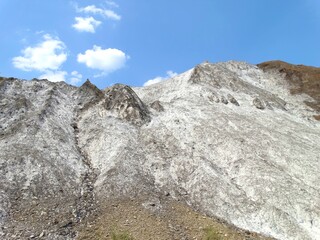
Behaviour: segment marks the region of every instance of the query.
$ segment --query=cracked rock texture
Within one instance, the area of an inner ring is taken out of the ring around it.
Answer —
[[[237,227],[279,239],[320,239],[320,123],[316,120],[319,113],[317,107],[317,93],[302,91],[292,93],[289,76],[273,69],[232,61],[218,64],[204,63],[171,79],[144,88],[132,88],[119,83],[102,91],[88,81],[79,88],[62,83],[54,83],[44,80],[23,81],[11,78],[0,78],[0,239],[25,239],[34,237],[48,239],[72,239],[78,236],[79,226],[88,219],[99,216],[99,210],[108,200],[123,198],[144,199],[144,206],[154,208],[158,206],[147,201],[159,202],[164,197],[187,204],[195,210],[212,217],[216,217]],[[293,76],[303,78],[305,73],[300,73]],[[189,239],[185,233],[181,233],[184,239]]]

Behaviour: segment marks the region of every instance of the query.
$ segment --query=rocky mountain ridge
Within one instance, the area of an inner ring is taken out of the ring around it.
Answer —
[[[88,81],[78,88],[62,83],[53,83],[43,80],[24,81],[4,78],[0,78],[0,172],[0,233],[4,239],[36,238],[55,239],[71,239],[79,237],[87,219],[99,219],[101,209],[118,199],[140,199],[143,206],[155,214],[165,210],[169,200],[187,204],[197,211],[244,229],[279,239],[320,239],[320,190],[318,185],[320,166],[320,130],[317,88],[320,80],[317,75],[299,71],[296,66],[267,63],[257,66],[233,61],[224,63],[203,63],[190,70],[171,79],[144,88],[131,88],[121,83],[101,91]],[[152,239],[191,239],[192,235],[185,230],[179,235],[169,235]],[[301,81],[299,91],[292,90],[291,76],[294,83]],[[111,237],[105,233],[100,239]],[[319,69],[311,69],[313,73]]]

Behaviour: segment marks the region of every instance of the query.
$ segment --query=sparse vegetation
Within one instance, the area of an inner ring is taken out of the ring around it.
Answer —
[[[111,236],[112,240],[134,240],[134,238],[132,236],[131,237],[129,233],[125,232],[112,232]]]
[[[219,234],[219,233],[216,232],[214,228],[210,227],[208,227],[204,229],[205,233],[204,238],[203,236],[203,240],[220,240],[222,239]]]

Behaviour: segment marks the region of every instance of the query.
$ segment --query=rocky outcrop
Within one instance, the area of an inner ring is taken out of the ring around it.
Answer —
[[[140,222],[159,224],[167,239],[200,237],[188,233],[188,229],[200,228],[196,223],[191,226],[180,219],[191,219],[177,215],[183,212],[193,215],[191,210],[181,211],[183,203],[189,205],[193,210],[244,229],[279,239],[318,239],[320,226],[319,152],[320,132],[319,124],[313,117],[318,111],[305,104],[311,97],[303,94],[293,95],[285,77],[277,72],[262,70],[253,65],[239,62],[214,63],[204,63],[167,81],[144,88],[133,88],[119,83],[102,91],[88,81],[79,88],[62,83],[53,83],[43,80],[22,81],[15,79],[0,78],[0,235],[1,239],[26,239],[36,237],[46,239],[73,239],[82,235],[98,234],[102,238],[109,238],[102,227],[105,219],[106,223],[116,222],[115,216],[120,213],[124,226],[138,234],[139,224],[132,219],[123,219],[126,213],[121,204],[129,200],[127,211],[138,218],[147,217]],[[166,239],[159,234],[155,239]],[[171,206],[176,201],[179,206]]]
[[[229,101],[233,104],[237,106],[240,106],[237,100],[230,94],[227,95]]]
[[[212,64],[206,63],[196,66],[191,75],[189,82],[200,85],[204,86],[208,89],[218,90],[218,91],[227,95],[233,92],[237,93],[242,92],[252,97],[253,98],[257,96],[264,101],[269,103],[270,106],[277,109],[286,110],[285,106],[285,102],[282,98],[271,93],[268,89],[261,86],[260,77],[258,71],[253,71],[257,69],[250,68],[244,63],[238,64],[234,62],[229,62],[228,64],[224,63]],[[221,100],[222,103],[227,104],[231,100],[222,95]],[[252,84],[253,83],[246,80],[250,79],[255,79],[256,77],[256,82]],[[233,100],[235,105],[240,102]]]
[[[149,121],[150,121],[149,112],[147,108],[143,102],[139,98],[133,90],[128,86],[120,84],[117,84],[113,86],[104,90],[106,98],[104,106],[107,110],[111,110],[116,112],[119,118],[124,119],[135,124],[140,125]]]
[[[265,109],[265,107],[263,103],[259,98],[254,98],[253,100],[253,104],[256,108],[261,110]]]
[[[78,103],[79,110],[83,111],[86,110],[92,106],[96,105],[99,101],[102,101],[105,97],[104,93],[94,85],[89,81],[91,80],[87,80],[77,91],[74,97]]]
[[[164,109],[159,100],[154,101],[153,103],[151,103],[150,107],[154,109],[159,112],[163,112],[164,110]]]

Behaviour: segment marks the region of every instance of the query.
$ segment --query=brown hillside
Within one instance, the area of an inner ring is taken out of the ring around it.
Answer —
[[[306,104],[314,109],[320,113],[320,68],[308,66],[300,65],[295,65],[280,61],[270,61],[268,62],[261,63],[257,65],[260,68],[265,71],[277,71],[280,73],[284,74],[285,78],[287,79],[291,86],[290,90],[292,94],[299,94],[304,93],[308,95],[315,100],[312,102],[305,102]],[[313,116],[318,120],[320,120],[320,115]]]
[[[191,208],[179,201],[161,199],[161,206],[150,201],[146,207],[139,199],[119,199],[112,201],[107,201],[97,212],[97,216],[93,216],[87,222],[83,222],[81,226],[77,230],[79,231],[78,240],[112,240],[116,239],[141,240],[200,240],[205,239],[228,240],[272,240],[273,238],[266,237],[258,234],[236,228],[218,219],[210,218],[195,211]]]

